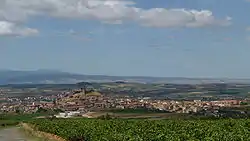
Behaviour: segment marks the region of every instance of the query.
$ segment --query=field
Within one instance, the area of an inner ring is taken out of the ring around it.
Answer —
[[[250,119],[230,119],[208,120],[142,120],[114,119],[110,120],[92,119],[57,119],[53,120],[39,119],[30,122],[35,128],[37,130],[57,135],[67,140],[72,141],[138,141],[197,141],[201,140],[210,141],[245,141],[250,139]]]
[[[118,118],[135,119],[140,119],[155,118],[155,119],[158,118],[164,118],[168,117],[173,113],[170,113],[158,110],[142,109],[113,109],[115,110],[110,110],[112,116],[113,114],[113,116]]]
[[[14,126],[18,124],[19,122],[18,121],[8,120],[0,120],[0,129],[5,127]]]
[[[93,89],[105,95],[118,96],[126,95],[138,97],[138,96],[160,98],[165,98],[167,97],[173,99],[198,99],[202,98],[207,99],[216,99],[224,96],[229,95],[233,97],[249,97],[250,85],[244,85],[228,84],[224,85],[214,84],[202,84],[198,85],[186,84],[165,84],[161,83],[157,84],[152,84],[147,83],[147,84],[127,82],[125,83],[110,82],[96,83],[93,82],[88,84],[88,89]],[[0,85],[0,87],[5,95],[9,97],[21,97],[46,95],[57,94],[63,91],[67,91],[71,90],[78,89],[83,86],[76,84],[18,84],[14,85]]]
[[[85,115],[87,115],[93,118],[98,118],[102,116],[108,115],[114,118],[131,119],[164,119],[171,118],[173,116],[178,115],[174,113],[141,113],[143,114],[137,113],[121,113],[105,112],[90,112]]]
[[[22,122],[26,122],[40,116],[44,116],[46,114],[42,114],[36,113],[38,114],[0,114],[0,128],[9,127],[9,126],[13,126],[17,125]]]
[[[112,109],[86,113],[89,117],[95,118],[99,118],[99,117],[108,115],[112,117],[112,118],[131,119],[152,119],[156,120],[163,119],[197,119],[201,117],[197,116],[193,116],[192,114],[180,113],[172,113],[165,111],[149,109],[140,108],[136,109],[132,109],[126,108],[128,109]]]

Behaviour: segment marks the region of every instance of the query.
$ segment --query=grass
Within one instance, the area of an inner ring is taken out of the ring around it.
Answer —
[[[24,121],[29,120],[36,117],[44,115],[45,114],[35,113],[33,114],[1,114],[0,116],[0,120],[5,120],[20,121]]]
[[[113,117],[117,118],[138,119],[158,118],[165,118],[171,115],[171,113],[165,111],[157,110],[153,110],[141,108],[137,109],[128,108],[126,109],[114,109],[108,110],[97,112],[92,113],[91,116],[96,118],[97,117],[104,116],[102,115],[107,115],[107,114],[112,116]]]
[[[3,128],[14,126],[15,126],[19,123],[17,121],[7,120],[0,120],[0,129]]]
[[[20,130],[23,134],[27,136],[27,138],[32,139],[32,141],[65,141],[65,140],[59,137],[52,134],[47,133],[36,130],[35,129],[34,127],[26,123],[21,123],[20,126],[21,127]]]
[[[37,136],[34,131],[29,130],[25,129],[23,129],[25,128],[21,126],[20,128],[20,132],[23,134],[29,139],[33,141],[54,141],[56,140],[51,140],[47,138]]]
[[[43,115],[45,114],[40,114],[36,113],[38,114],[1,114],[0,117],[0,128],[10,127],[11,126],[15,126],[22,122],[30,121],[31,120],[36,117],[38,117]]]
[[[36,132],[34,132],[31,130],[26,130],[21,126],[21,123],[30,121],[37,117],[42,116],[47,114],[34,113],[36,114],[4,114],[0,115],[0,129],[2,128],[15,127],[20,126],[20,133],[24,135],[25,135],[28,140],[29,141],[54,141],[42,136],[37,136]]]
[[[15,126],[20,126],[20,131],[22,133],[30,140],[28,141],[54,141],[56,140],[52,140],[45,136],[43,136],[44,134],[23,128],[23,126],[21,126],[23,122],[28,122],[35,119],[36,118],[40,116],[45,116],[49,114],[43,113],[35,113],[33,114],[4,114],[0,115],[0,129],[3,128],[11,127]]]
[[[171,113],[160,111],[161,112],[153,111],[144,111],[140,109],[139,110],[131,109],[121,109],[117,110],[112,110],[102,111],[90,113],[87,114],[94,118],[97,118],[108,114],[109,115],[112,117],[116,118],[125,119],[151,119],[155,120],[162,119],[193,119],[192,115],[184,113]]]

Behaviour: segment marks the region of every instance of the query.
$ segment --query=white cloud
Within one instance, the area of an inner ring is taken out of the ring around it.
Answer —
[[[199,11],[195,10],[175,9],[171,9],[169,10],[160,8],[158,9],[152,9],[147,11],[143,11],[140,16],[140,20],[142,24],[146,26],[161,27],[173,27],[177,26],[190,27],[198,27],[209,26],[213,25],[226,26],[230,24],[231,18],[227,17],[223,20],[219,20],[214,17],[211,11],[205,10]]]
[[[70,35],[74,35],[78,33],[74,30],[72,28],[71,30],[70,28],[69,33]]]
[[[157,8],[147,9],[137,8],[134,1],[128,0],[65,0],[0,0],[0,20],[12,22],[25,22],[29,17],[41,15],[54,17],[59,18],[75,19],[94,20],[100,21],[105,23],[120,24],[127,22],[135,22],[139,24],[139,25],[155,27],[190,27],[217,26],[226,26],[230,24],[232,18],[226,17],[223,19],[217,19],[211,11],[205,10],[197,11],[199,10],[175,9],[171,9]]]
[[[0,36],[30,36],[38,34],[38,30],[30,28],[20,26],[14,23],[9,22],[5,21],[0,21]]]

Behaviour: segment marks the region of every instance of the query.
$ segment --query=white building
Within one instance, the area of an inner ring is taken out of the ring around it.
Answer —
[[[68,112],[60,113],[58,114],[60,115],[56,115],[56,118],[70,118],[75,116],[80,115],[80,112],[76,111],[66,111]]]

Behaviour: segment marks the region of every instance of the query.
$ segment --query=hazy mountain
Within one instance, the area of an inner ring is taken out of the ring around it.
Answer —
[[[181,84],[185,83],[189,84],[206,83],[217,83],[221,82],[221,79],[209,79],[203,78],[205,79],[197,78],[189,78],[167,77],[169,78],[163,77],[142,77],[140,76],[136,77],[120,76],[116,76],[94,75],[86,75],[63,72],[55,70],[45,70],[27,71],[5,70],[0,70],[0,84],[18,84],[22,83],[41,84],[48,84],[72,83],[76,83],[81,81],[98,82],[122,81],[134,82],[151,83],[174,83]],[[250,83],[250,79],[222,79],[222,81],[226,82],[239,83]]]

